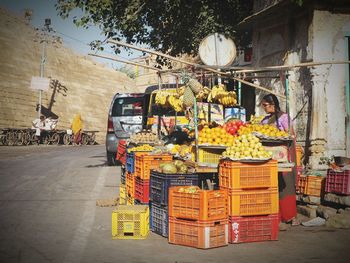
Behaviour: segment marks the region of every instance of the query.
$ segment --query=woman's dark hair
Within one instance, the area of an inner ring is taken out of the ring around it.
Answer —
[[[276,96],[275,95],[270,93],[270,94],[265,95],[262,99],[262,101],[265,101],[270,104],[275,106],[275,111],[274,116],[275,114],[277,128],[279,128],[278,118],[279,118],[282,112],[280,108],[279,102]]]

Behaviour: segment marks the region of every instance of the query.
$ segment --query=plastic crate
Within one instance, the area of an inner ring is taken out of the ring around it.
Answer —
[[[297,188],[297,192],[301,194],[305,194],[306,190],[307,178],[307,176],[305,176],[301,175],[298,180]]]
[[[135,199],[139,201],[144,204],[149,203],[149,181],[151,180],[143,180],[138,177],[135,177]]]
[[[201,148],[199,149],[198,150],[198,161],[197,163],[201,165],[211,166],[215,166],[216,167],[218,165],[223,152],[226,150],[224,149],[219,149]],[[192,147],[192,161],[195,161],[195,147]]]
[[[302,146],[298,145],[296,145],[296,166],[302,166],[302,162],[301,162],[303,154],[303,150]]]
[[[133,197],[128,196],[127,199],[127,205],[134,205],[135,203],[135,201]]]
[[[172,155],[166,154],[161,155],[157,155],[141,154],[135,153],[135,168],[136,176],[142,178],[140,179],[149,180],[150,178],[150,171],[153,169],[157,169],[161,163],[167,162],[171,162],[173,158]]]
[[[319,197],[323,197],[325,189],[325,177],[312,175],[309,175],[305,178],[307,178],[306,185],[304,193],[306,195]]]
[[[120,182],[121,184],[125,184],[126,182],[126,171],[125,167],[121,166],[121,177]]]
[[[339,171],[335,171],[331,169],[330,168],[327,172],[326,183],[325,191],[327,192],[340,194],[345,195],[350,195],[350,170]]]
[[[246,189],[259,188],[265,188],[278,187],[278,169],[276,160],[271,160],[267,162],[263,162],[245,163],[237,162],[226,160],[222,160],[219,165],[219,183],[220,187],[228,188],[234,190]]]
[[[229,204],[229,216],[247,216],[262,215],[275,214],[279,212],[279,203],[278,188],[271,188],[267,189],[241,190],[228,190]]]
[[[117,148],[116,159],[118,161],[122,164],[125,165],[126,163],[126,140],[119,140]]]
[[[124,184],[120,184],[119,187],[119,204],[124,205],[128,204],[127,203],[127,198],[126,185]]]
[[[148,237],[149,231],[149,207],[146,205],[134,205],[136,206],[119,205],[112,213],[112,239],[144,239]]]
[[[272,215],[260,216],[238,217],[229,217],[229,243],[243,243],[263,241],[278,240],[279,224],[279,217],[277,213]]]
[[[134,199],[135,193],[135,178],[134,174],[133,174],[126,172],[126,188],[128,196],[133,197]]]
[[[198,174],[166,174],[162,173],[152,170],[150,180],[150,200],[166,206],[168,205],[168,191],[169,187],[174,186],[179,186],[186,185],[190,186],[193,185],[198,186]]]
[[[204,249],[219,247],[228,245],[228,219],[226,219],[215,221],[197,221],[178,219],[169,217],[169,235],[168,239],[169,243],[186,246]]]
[[[165,206],[152,202],[150,204],[150,228],[153,232],[158,234],[164,237],[168,237],[168,206]]]
[[[228,198],[226,190],[202,190],[198,187],[196,187],[196,193],[191,193],[182,192],[180,191],[190,187],[191,186],[177,186],[175,187],[169,187],[169,216],[179,218],[185,219],[200,220],[204,221],[207,220],[217,220],[226,219],[228,216]]]
[[[135,159],[134,152],[130,152],[132,153],[127,153],[126,158],[126,168],[128,172],[133,173],[134,173],[134,163]]]

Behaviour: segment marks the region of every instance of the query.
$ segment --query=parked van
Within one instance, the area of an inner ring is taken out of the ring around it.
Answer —
[[[183,113],[178,113],[175,119],[175,110],[163,109],[155,105],[155,96],[159,87],[157,84],[146,88],[145,93],[118,93],[113,97],[108,114],[108,121],[106,139],[106,149],[108,165],[117,165],[116,156],[118,141],[129,138],[131,134],[141,131],[144,128],[151,129],[157,133],[158,122],[158,118],[160,118],[160,131],[167,136],[168,128],[174,124],[176,118],[176,125],[183,125],[187,123],[187,121]],[[176,84],[163,84],[162,89],[172,89],[176,88]]]
[[[108,165],[116,165],[116,156],[118,141],[124,139],[128,139],[132,133],[135,133],[141,131],[146,121],[145,116],[147,116],[146,111],[148,107],[149,99],[145,98],[148,97],[143,93],[122,93],[124,94],[117,93],[113,98],[110,107],[108,115],[108,119],[106,139],[106,145],[107,159]]]

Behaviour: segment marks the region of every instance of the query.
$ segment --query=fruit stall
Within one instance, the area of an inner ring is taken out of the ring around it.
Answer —
[[[195,75],[181,73],[178,78],[182,80],[175,89],[159,89],[155,96],[155,103],[157,107],[176,112],[172,127],[167,127],[168,134],[164,134],[162,129],[156,126],[162,123],[158,120],[144,130],[132,135],[128,140],[119,142],[116,159],[121,163],[121,179],[119,189],[119,204],[112,216],[112,238],[117,239],[146,239],[150,231],[166,238],[169,243],[204,249],[219,247],[237,243],[278,240],[279,210],[278,171],[291,171],[295,166],[287,152],[293,140],[289,133],[279,130],[273,126],[261,123],[262,116],[251,116],[248,122],[243,114],[239,102],[240,91],[229,89],[226,85],[219,83],[208,87],[202,84]],[[182,113],[188,121],[182,125],[176,125],[177,113]],[[181,135],[182,140],[172,140],[172,134]]]
[[[244,110],[241,106],[241,84],[272,93],[286,101],[286,111],[289,116],[288,78],[281,69],[278,73],[285,90],[285,95],[277,94],[270,90],[246,80],[247,75],[258,72],[209,67],[185,61],[152,51],[143,50],[194,67],[186,69],[161,70],[155,69],[158,73],[159,88],[154,94],[154,105],[167,113],[168,120],[164,121],[163,116],[149,118],[145,130],[138,132],[125,141],[119,141],[116,159],[121,163],[121,180],[119,186],[119,205],[112,214],[112,239],[146,239],[150,231],[166,238],[168,243],[203,249],[221,247],[229,244],[278,240],[279,210],[278,171],[290,172],[295,169],[295,154],[289,154],[293,144],[293,138],[289,132],[283,132],[271,125],[261,124],[262,116],[251,116],[247,122]],[[170,74],[176,78],[176,89],[163,89],[162,74]],[[221,82],[222,78],[229,78],[239,84],[232,88]],[[255,73],[253,78],[260,78]],[[178,118],[182,119],[180,124]]]

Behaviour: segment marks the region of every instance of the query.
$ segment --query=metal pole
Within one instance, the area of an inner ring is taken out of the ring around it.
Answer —
[[[44,77],[44,68],[46,60],[46,32],[44,32],[44,38],[43,42],[41,58],[40,69],[40,76],[41,78]],[[41,115],[42,95],[42,90],[39,90],[39,98],[38,115],[39,120]]]
[[[195,162],[198,163],[198,126],[197,115],[198,117],[197,104],[196,97],[194,97],[194,115],[193,113],[194,117],[195,139]]]
[[[286,74],[285,75],[285,87],[286,103],[286,111],[288,118],[288,133],[291,134],[291,126],[290,128],[291,123],[290,120],[291,120],[290,116],[289,101],[289,84],[288,75],[289,77],[288,73]]]

